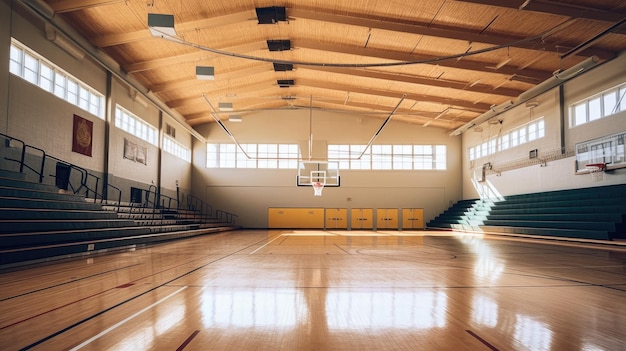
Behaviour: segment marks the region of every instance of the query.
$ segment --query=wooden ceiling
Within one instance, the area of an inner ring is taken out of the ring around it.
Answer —
[[[470,121],[496,105],[516,99],[518,95],[551,77],[555,71],[568,68],[592,56],[608,61],[626,48],[626,0],[568,0],[564,1],[514,0],[430,0],[412,1],[390,0],[211,0],[45,0],[55,13],[119,63],[121,67],[193,126],[214,122],[210,111],[220,103],[232,103],[235,111],[217,114],[225,119],[230,114],[245,115],[254,111],[282,109],[309,109],[343,111],[384,119],[395,109],[394,119],[452,130]],[[148,14],[168,14],[174,17],[177,40],[169,40],[152,35],[148,27]],[[196,66],[214,66],[214,80],[197,80],[195,73]],[[263,24],[258,11],[278,14],[273,23]],[[293,70],[275,71],[275,62],[293,65]],[[278,43],[280,51],[270,51],[268,45],[277,40],[288,40],[288,44]],[[293,80],[293,86],[280,87],[278,80]]]

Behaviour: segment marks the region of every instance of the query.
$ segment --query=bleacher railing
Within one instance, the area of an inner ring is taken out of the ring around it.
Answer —
[[[192,211],[193,215],[195,219],[207,222],[212,221],[217,221],[230,224],[234,223],[235,217],[239,217],[237,215],[229,212],[217,209],[215,211],[212,206],[206,202],[190,194],[186,198],[186,209]]]
[[[79,166],[70,163],[48,154],[42,149],[27,144],[21,140],[2,133],[0,135],[6,142],[6,147],[15,147],[21,149],[19,159],[15,159],[4,156],[5,160],[18,163],[19,167],[19,173],[24,174],[25,170],[29,170],[35,174],[39,183],[43,183],[45,178],[45,171],[46,167],[50,161],[56,162],[56,169],[65,169],[69,170],[67,184],[68,188],[75,194],[80,194],[82,190],[86,199],[92,196],[95,204],[98,200],[102,203],[108,200],[108,194],[98,193],[101,178],[88,172],[87,170]],[[32,155],[41,157],[41,162],[36,165],[31,165],[27,163],[26,156],[29,150]],[[107,184],[107,190],[112,189],[117,191],[117,207],[119,208],[121,201],[121,190],[111,184]],[[71,171],[77,171],[80,179],[78,184],[72,183]],[[49,176],[57,178],[59,175],[55,173]]]
[[[67,188],[76,195],[84,192],[85,199],[93,196],[93,202],[108,203],[108,193],[98,193],[101,178],[89,172],[83,168],[60,159],[48,154],[42,149],[27,144],[22,140],[0,133],[0,137],[6,140],[6,148],[20,149],[18,160],[5,156],[5,160],[18,163],[19,172],[24,174],[25,170],[29,170],[37,176],[39,183],[44,183],[46,166],[50,166],[49,161],[56,162],[56,169],[62,168],[69,170]],[[212,206],[204,201],[192,195],[187,195],[186,209],[192,211],[193,220],[206,222],[217,221],[233,224],[236,215],[226,211],[214,210]],[[140,205],[144,207],[153,207],[153,216],[157,216],[156,209],[174,210],[185,209],[178,199],[160,193],[159,189],[154,185],[150,185],[145,194],[145,203]],[[114,189],[117,193],[116,212],[120,212],[122,190],[110,184],[106,184],[108,190]],[[41,157],[41,162],[35,165],[28,164],[26,153]],[[79,177],[78,184],[73,183],[72,171],[78,172]],[[56,171],[51,177],[58,178]]]

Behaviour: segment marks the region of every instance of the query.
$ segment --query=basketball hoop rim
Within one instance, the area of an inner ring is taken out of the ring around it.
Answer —
[[[585,169],[589,171],[590,172],[597,172],[604,171],[606,168],[606,163],[596,163],[592,164],[589,164],[585,165]]]

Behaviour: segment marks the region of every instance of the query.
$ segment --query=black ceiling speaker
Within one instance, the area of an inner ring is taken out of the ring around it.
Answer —
[[[274,24],[280,21],[286,21],[286,11],[285,7],[276,7],[272,7],[256,8],[256,11],[259,24]]]
[[[275,72],[276,71],[292,71],[293,69],[293,64],[275,63],[273,63]]]
[[[289,51],[291,48],[290,44],[290,40],[267,40],[267,44],[269,51]]]

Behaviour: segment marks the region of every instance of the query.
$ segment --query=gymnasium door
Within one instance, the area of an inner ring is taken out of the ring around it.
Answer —
[[[268,228],[273,229],[301,228],[306,229],[324,229],[324,208],[268,208]]]
[[[406,230],[417,229],[424,229],[424,213],[422,208],[406,208],[402,210],[402,229]]]
[[[398,208],[383,208],[381,209],[377,209],[377,230],[391,229],[395,230],[399,229],[398,224]]]
[[[356,229],[373,229],[373,209],[369,208],[351,209],[351,229],[355,230]]]
[[[325,215],[326,220],[325,225],[326,229],[347,229],[347,209],[343,208],[339,209],[331,208],[327,208],[325,212],[326,216]]]

